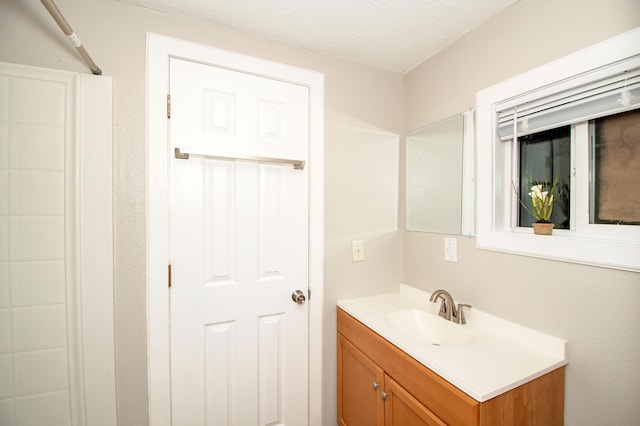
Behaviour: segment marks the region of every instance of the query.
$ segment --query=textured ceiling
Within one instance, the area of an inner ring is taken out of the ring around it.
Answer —
[[[381,69],[405,73],[513,3],[518,0],[116,0],[126,3],[181,16],[197,18],[214,25],[230,28],[261,38],[303,48],[334,57],[365,64]]]

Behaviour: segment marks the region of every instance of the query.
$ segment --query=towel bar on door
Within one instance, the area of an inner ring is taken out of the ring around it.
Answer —
[[[305,166],[305,160],[299,160],[265,157],[253,156],[234,156],[222,155],[195,150],[183,150],[177,146],[175,149],[175,158],[182,159],[188,159],[192,155],[208,158],[228,160],[237,160],[254,161],[267,163],[284,164],[292,164],[294,169],[299,170],[303,170]]]

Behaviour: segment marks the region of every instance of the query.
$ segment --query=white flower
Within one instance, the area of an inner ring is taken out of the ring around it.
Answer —
[[[528,194],[530,198],[530,205],[525,204],[518,196],[518,200],[530,215],[531,214],[538,222],[548,222],[552,213],[557,181],[555,178],[550,190],[543,191],[543,189],[549,185],[541,184],[532,185]],[[530,183],[532,181],[528,178]]]
[[[531,187],[531,191],[529,194],[529,196],[535,199],[541,199],[542,197],[542,185],[535,185]]]

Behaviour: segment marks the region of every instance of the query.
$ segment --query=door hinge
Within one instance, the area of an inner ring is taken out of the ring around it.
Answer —
[[[167,118],[170,118],[171,116],[171,97],[169,93],[167,96]]]
[[[308,288],[308,300],[311,300],[311,296],[312,292],[311,293],[311,288]]]
[[[171,264],[168,264],[168,288],[171,288],[172,284],[172,275],[171,271],[172,267]]]

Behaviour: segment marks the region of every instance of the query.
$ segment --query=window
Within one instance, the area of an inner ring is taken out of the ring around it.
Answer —
[[[591,157],[590,216],[590,223],[599,224],[624,225],[640,225],[640,109],[628,112],[600,118],[590,122]]]
[[[480,248],[573,262],[640,271],[640,28],[634,30],[486,89],[477,94],[477,245]],[[535,220],[518,201],[518,193],[526,196],[532,183],[556,184],[556,202],[550,220],[555,224],[553,237],[532,235],[531,224]]]
[[[571,129],[568,125],[559,128],[520,137],[518,141],[519,157],[519,193],[524,201],[532,185],[541,185],[545,188],[552,188],[555,181],[555,200],[552,215],[549,221],[554,223],[554,229],[570,229],[570,198],[571,176]],[[531,227],[535,219],[524,206],[520,205],[518,215],[518,227]]]
[[[554,223],[556,229],[575,229],[571,221],[571,188],[576,185],[589,185],[589,205],[574,207],[589,211],[589,223],[605,225],[640,225],[640,108],[626,112],[607,116],[577,124],[576,126],[589,125],[588,140],[576,140],[576,146],[589,146],[589,164],[579,164],[580,167],[589,167],[589,179],[588,183],[572,181],[572,164],[578,164],[572,149],[572,130],[575,126],[566,126],[519,137],[517,147],[519,154],[519,177],[518,194],[528,194],[532,185],[542,184],[544,188],[550,188],[556,182],[554,210],[549,221]],[[525,207],[520,204],[518,214],[518,227],[530,227],[535,220]]]

